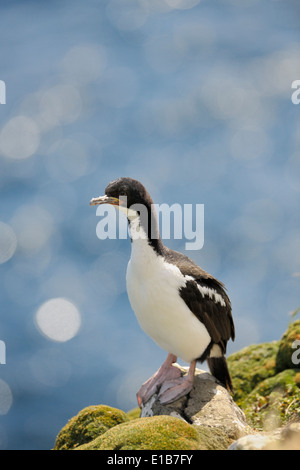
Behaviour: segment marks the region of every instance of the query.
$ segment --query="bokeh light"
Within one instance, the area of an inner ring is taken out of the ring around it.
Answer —
[[[89,168],[89,159],[84,147],[80,143],[70,139],[61,139],[54,142],[49,148],[47,154],[46,167],[51,177],[60,182],[70,182],[75,180],[86,174]]]
[[[61,342],[67,341],[73,338],[78,332],[81,322],[81,316],[76,306],[68,300],[63,298],[54,298],[56,299],[51,299],[42,304],[38,310],[35,317],[36,323],[40,331],[51,340]]]
[[[9,411],[12,405],[13,401],[13,397],[12,392],[10,387],[4,380],[0,379],[0,415],[6,415]]]
[[[175,9],[185,10],[186,9],[190,9],[197,5],[200,1],[201,0],[165,0],[166,3],[171,7]]]
[[[62,77],[65,83],[73,83],[82,86],[94,81],[101,76],[106,66],[107,60],[105,48],[98,44],[88,44],[86,45],[81,45],[73,47],[67,52],[62,61]]]
[[[74,121],[79,117],[81,110],[81,99],[79,91],[75,86],[68,84],[60,84],[46,90],[42,95],[40,99],[40,119],[50,128],[54,126],[68,124]]]
[[[28,205],[22,204],[11,219],[11,224],[15,232],[18,239],[18,248],[23,255],[30,257],[38,253],[46,247],[54,231],[54,223],[52,215],[44,208],[37,204],[30,204]]]
[[[2,222],[0,222],[0,264],[7,262],[14,254],[16,250],[17,246],[17,239],[15,233],[12,228],[8,225]]]
[[[32,119],[26,116],[17,116],[11,118],[3,127],[0,133],[0,153],[6,157],[14,159],[24,159],[30,157],[37,151],[40,140],[40,135],[38,127]]]
[[[133,31],[143,26],[146,21],[148,16],[148,12],[147,3],[142,0],[128,0],[125,2],[122,0],[110,0],[108,4],[106,9],[107,17],[116,28],[122,31]]]

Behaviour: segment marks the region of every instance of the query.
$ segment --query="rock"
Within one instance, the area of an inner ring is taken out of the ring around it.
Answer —
[[[300,450],[300,422],[291,423],[281,431],[280,439],[275,442],[271,444],[275,450]],[[266,450],[272,449],[271,445],[266,445]]]
[[[55,443],[54,450],[67,450],[74,449],[83,444],[91,441],[114,426],[130,420],[127,414],[122,411],[112,407],[103,405],[96,406],[90,406],[85,408],[81,411],[67,423],[59,433]]]
[[[206,448],[227,448],[230,443],[234,440],[249,433],[251,429],[246,422],[245,415],[234,402],[231,396],[228,392],[211,374],[197,369],[195,374],[194,387],[188,396],[180,399],[173,403],[166,405],[161,405],[156,394],[141,408],[141,417],[148,417],[160,415],[171,415],[185,420],[194,426],[198,433],[206,438]],[[173,364],[181,370],[182,375],[187,374],[187,369]]]
[[[248,435],[243,437],[239,439],[229,446],[228,450],[264,450],[267,445],[271,445],[274,443],[275,439],[274,437],[261,434],[250,434]]]
[[[151,418],[138,418],[111,428],[108,431],[92,441],[77,448],[79,450],[194,450],[200,448],[201,443],[200,438],[196,430],[191,425],[180,419],[170,416],[155,416]]]
[[[272,433],[267,434],[265,433],[245,436],[239,439],[230,446],[228,450],[300,450],[300,423],[291,423],[285,427],[277,430]]]

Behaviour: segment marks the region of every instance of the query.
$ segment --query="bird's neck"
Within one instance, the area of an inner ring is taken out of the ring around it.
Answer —
[[[153,204],[151,207],[147,207],[145,211],[142,207],[134,217],[128,218],[129,224],[129,230],[132,243],[132,252],[138,252],[145,253],[147,246],[151,248],[157,255],[163,255],[163,244],[161,240],[158,223],[157,217]]]

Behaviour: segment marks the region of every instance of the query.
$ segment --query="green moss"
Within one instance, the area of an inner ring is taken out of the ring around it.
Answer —
[[[140,418],[121,424],[112,428],[105,433],[89,443],[79,447],[78,450],[191,450],[198,449],[200,445],[200,438],[198,432],[190,425],[181,419],[170,416],[153,416],[155,417]]]
[[[300,388],[300,372],[297,372],[294,379],[297,386]]]
[[[278,350],[279,342],[275,341],[256,345],[252,345],[242,349],[241,351],[235,353],[228,357],[228,365],[231,375],[235,392],[234,399],[238,405],[243,399],[247,395],[255,388],[258,383],[267,378],[275,375],[276,371],[276,355]]]
[[[131,421],[133,419],[139,418],[141,413],[141,409],[138,407],[135,408],[127,412],[127,415]]]
[[[129,417],[122,411],[112,407],[104,405],[86,407],[69,421],[59,433],[55,443],[54,450],[64,450],[73,449],[94,439],[105,432],[112,427],[124,422],[129,421]]]
[[[300,340],[300,320],[297,320],[289,325],[289,327],[280,340],[279,347],[276,359],[276,368],[277,372],[287,369],[295,368],[295,364],[293,364],[292,359],[293,352],[296,351],[291,347],[295,340]]]
[[[300,397],[300,370],[292,362],[292,355],[294,351],[292,345],[295,340],[300,339],[300,320],[297,320],[288,327],[281,340],[247,347],[238,352],[231,355],[228,359],[228,363],[235,391],[234,399],[244,412],[249,423],[258,429],[265,429],[276,425],[280,426],[295,417],[299,419]]]
[[[272,377],[268,378],[263,381],[242,401],[240,406],[244,411],[249,422],[258,429],[270,430],[268,428],[272,428],[283,425],[291,420],[300,418],[300,390],[297,383],[298,377],[298,370],[294,369],[287,369]]]

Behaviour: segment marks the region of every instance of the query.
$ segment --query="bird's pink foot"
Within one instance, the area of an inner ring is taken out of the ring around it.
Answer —
[[[187,395],[191,390],[193,386],[193,380],[187,376],[183,376],[185,377],[180,377],[173,380],[172,379],[164,382],[161,387],[158,396],[159,400],[162,404],[166,404],[171,403],[182,397]]]
[[[181,376],[181,372],[177,367],[172,365],[177,359],[175,355],[169,354],[166,360],[154,375],[145,382],[141,387],[137,393],[137,400],[140,407],[144,404],[156,393],[157,393],[161,386],[164,382],[168,382],[176,380]]]
[[[171,403],[180,398],[188,394],[192,390],[196,365],[196,360],[191,362],[189,370],[187,375],[182,377],[177,378],[174,380],[168,380],[163,383],[160,389],[158,397],[161,404],[166,404]]]

